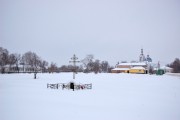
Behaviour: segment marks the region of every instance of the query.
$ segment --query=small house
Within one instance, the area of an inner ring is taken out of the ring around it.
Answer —
[[[134,67],[130,69],[129,73],[144,74],[146,73],[146,72],[145,68],[140,66],[138,67]]]
[[[130,69],[128,68],[115,68],[110,71],[113,73],[128,73]]]
[[[172,73],[173,72],[173,68],[167,67],[168,66],[164,66],[160,68],[163,69],[165,73]]]

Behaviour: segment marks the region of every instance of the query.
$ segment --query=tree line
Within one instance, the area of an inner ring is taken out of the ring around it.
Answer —
[[[56,63],[52,62],[50,64],[45,60],[44,60],[35,53],[30,51],[27,52],[21,55],[22,54],[14,53],[9,53],[9,51],[7,49],[0,47],[0,73],[15,73],[26,72],[30,72],[35,74],[35,78],[38,72],[46,73],[63,72],[77,72],[92,73],[90,72],[99,73],[110,73],[113,68],[113,67],[109,65],[108,61],[100,61],[99,59],[95,59],[93,55],[87,55],[83,60],[82,58],[81,62],[79,66],[74,66],[70,64],[68,65],[63,65],[59,67],[58,67]],[[178,58],[176,58],[173,62],[167,65],[168,66],[172,68],[174,73],[180,73],[180,59]]]
[[[111,71],[114,67],[113,67],[109,65],[108,61],[100,61],[99,59],[95,59],[93,55],[89,54],[91,55],[88,55],[83,59],[80,61],[80,65],[79,66],[67,65],[63,65],[60,67],[58,68],[57,66],[55,69],[56,72],[76,72],[91,73],[93,72],[97,74],[98,73],[110,73]]]
[[[79,66],[67,65],[63,65],[60,67],[58,67],[56,63],[52,62],[50,64],[45,60],[44,60],[35,53],[30,51],[27,52],[21,55],[22,54],[13,53],[9,53],[9,51],[7,49],[0,47],[0,72],[3,73],[11,73],[18,72],[16,73],[23,72],[31,72],[35,74],[35,78],[38,72],[46,73],[61,72],[72,72],[72,71],[88,73],[92,72],[97,73],[106,73],[111,72],[112,67],[109,65],[108,61],[101,61],[97,59],[95,59],[93,55],[87,55],[83,60],[82,58],[81,63]]]
[[[173,72],[176,73],[180,73],[180,59],[178,58],[177,58],[170,64],[167,65],[172,68],[173,68]]]

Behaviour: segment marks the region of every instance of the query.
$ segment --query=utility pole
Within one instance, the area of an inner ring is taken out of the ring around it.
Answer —
[[[79,58],[77,58],[75,54],[74,54],[72,58],[71,57],[71,61],[68,62],[73,63],[74,68],[73,73],[73,79],[75,79],[76,69],[76,63],[81,62],[76,60]]]

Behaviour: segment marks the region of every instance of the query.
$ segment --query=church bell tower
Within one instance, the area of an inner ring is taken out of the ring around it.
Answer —
[[[143,62],[146,61],[145,57],[143,53],[143,49],[141,49],[141,53],[139,57],[139,62]]]

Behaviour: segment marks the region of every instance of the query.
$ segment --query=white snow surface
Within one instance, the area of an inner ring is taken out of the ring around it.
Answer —
[[[33,74],[0,74],[0,120],[74,120],[142,120],[180,120],[180,77],[174,76],[165,75],[161,76],[141,74],[128,74],[124,73],[116,74],[107,73],[95,74],[92,73],[88,74],[80,73],[76,75],[75,83],[79,83],[83,84],[88,83],[92,83],[92,90],[79,90],[71,91],[73,90],[51,89],[47,88],[47,83],[67,83],[74,80],[72,78],[72,73],[55,73],[53,74],[37,74],[38,79],[33,79]]]

